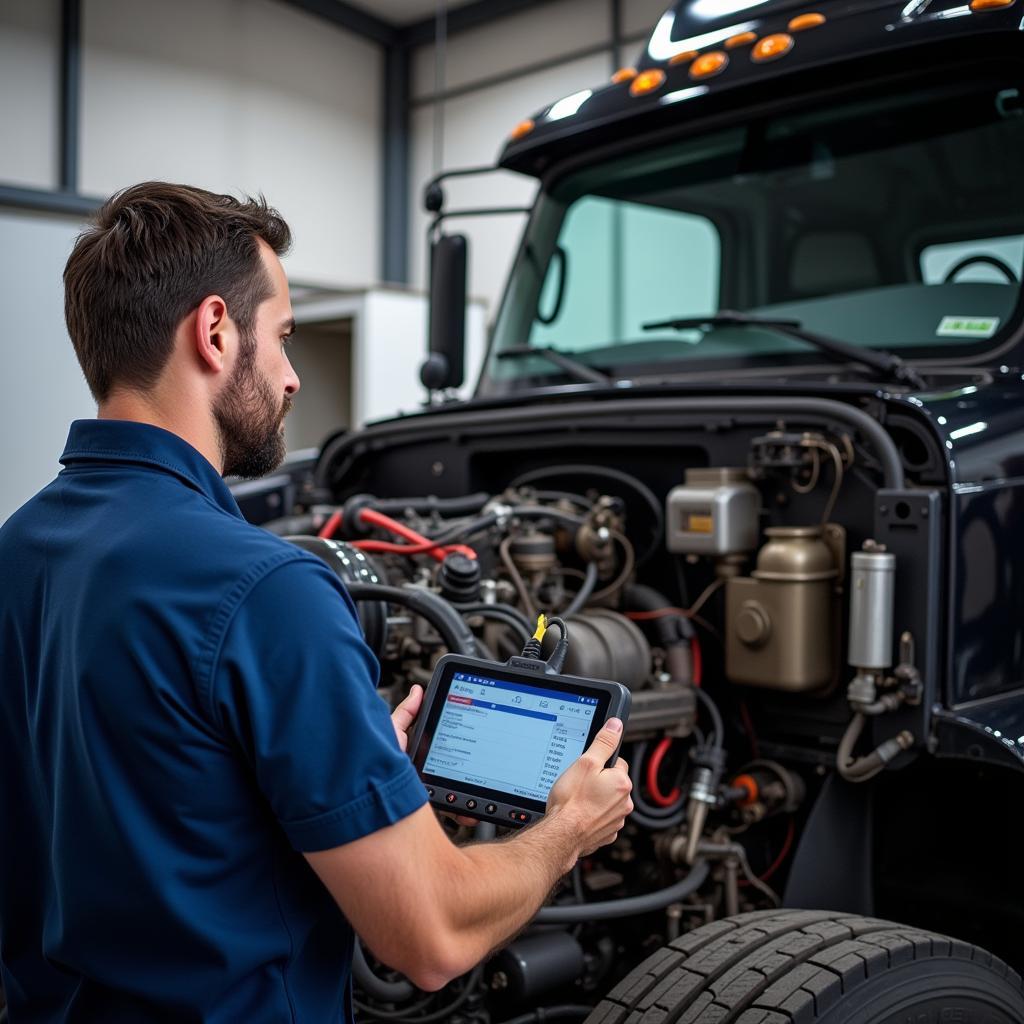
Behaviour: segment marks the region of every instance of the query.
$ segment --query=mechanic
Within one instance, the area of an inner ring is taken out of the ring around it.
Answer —
[[[362,638],[352,600],[324,563],[243,519],[222,476],[258,477],[284,457],[283,420],[300,385],[284,347],[295,325],[280,257],[291,242],[288,226],[262,199],[242,201],[184,186],[147,182],[113,196],[75,245],[64,274],[68,331],[98,408],[98,419],[73,422],[58,476],[0,529],[0,638],[4,661],[0,715],[0,805],[6,835],[0,850],[0,965],[13,1021],[334,1021],[352,1018],[350,970],[355,929],[378,958],[430,991],[468,970],[525,925],[557,882],[582,855],[612,840],[632,807],[626,764],[604,769],[622,725],[612,720],[552,789],[547,816],[509,841],[457,847],[446,837],[403,748],[423,695],[418,687],[391,716],[375,688],[378,666]]]

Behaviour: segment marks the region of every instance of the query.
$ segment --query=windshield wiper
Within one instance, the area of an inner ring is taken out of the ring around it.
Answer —
[[[859,364],[879,373],[885,378],[917,388],[924,388],[925,384],[921,376],[898,356],[888,351],[862,348],[833,338],[804,330],[800,320],[753,316],[737,311],[721,310],[717,314],[646,323],[642,325],[644,330],[669,329],[678,330],[733,326],[763,328],[804,342],[839,359]]]
[[[541,356],[561,369],[572,378],[587,383],[597,383],[610,386],[616,382],[612,377],[570,357],[551,347],[534,347],[527,345],[504,349],[496,353],[497,358],[523,358],[531,356]]]

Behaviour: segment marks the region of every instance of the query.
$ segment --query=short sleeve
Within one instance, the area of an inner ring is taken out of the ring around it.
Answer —
[[[212,711],[250,763],[256,783],[295,849],[306,852],[328,849],[368,835],[409,815],[425,802],[426,793],[410,761],[397,744],[387,705],[375,688],[380,668],[363,638],[350,597],[330,570],[308,557],[278,565],[255,585],[238,607],[226,631],[211,685]]]

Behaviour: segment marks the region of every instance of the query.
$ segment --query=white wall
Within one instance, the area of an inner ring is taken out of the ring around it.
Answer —
[[[610,3],[606,0],[558,0],[451,37],[445,51],[445,88],[468,91],[445,102],[443,120],[443,164],[444,168],[494,163],[511,129],[520,121],[563,96],[606,82],[612,72]],[[428,219],[422,208],[422,190],[434,173],[434,112],[426,101],[435,92],[434,49],[432,45],[418,48],[413,58],[412,83],[414,110],[411,119],[411,193],[410,264],[413,286],[426,287],[426,230]],[[467,234],[470,246],[469,293],[485,301],[488,319],[492,321],[525,222],[522,216],[451,220],[445,230]],[[530,204],[537,188],[534,179],[504,172],[483,178],[457,179],[446,184],[447,208]],[[643,47],[641,43],[668,5],[668,0],[630,0],[623,4],[624,63],[630,63]],[[498,85],[485,86],[489,77],[514,72],[544,61],[556,62],[553,67],[512,78]],[[610,49],[582,57],[571,55],[604,44]]]
[[[0,183],[52,190],[56,186],[58,178],[59,0],[0,0]]]
[[[222,192],[263,192],[294,229],[294,250],[286,265],[294,281],[353,287],[376,281],[379,261],[381,52],[377,46],[274,0],[84,0],[80,190],[104,196],[128,184],[154,178],[185,182]]]
[[[3,358],[5,386],[0,415],[0,523],[59,472],[58,460],[67,438],[68,426],[73,419],[94,416],[96,411],[64,327],[62,271],[81,224],[74,220],[0,210],[0,308],[4,315]]]

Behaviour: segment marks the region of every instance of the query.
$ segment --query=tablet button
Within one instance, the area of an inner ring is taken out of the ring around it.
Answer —
[[[476,799],[468,799],[466,802],[466,807],[471,810],[475,809],[477,805]]]
[[[433,798],[435,794],[435,790],[431,787],[427,787],[426,790],[429,798]]]
[[[452,804],[456,802],[457,798],[456,793],[446,793],[445,799],[447,803]]]
[[[497,806],[492,803],[486,805],[485,809],[486,813],[491,814],[495,814],[497,810]]]
[[[521,823],[526,823],[530,821],[531,815],[525,812],[518,812],[515,819]]]

